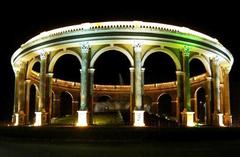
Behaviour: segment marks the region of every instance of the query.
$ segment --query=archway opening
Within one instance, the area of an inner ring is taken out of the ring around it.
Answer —
[[[167,54],[162,52],[155,52],[148,56],[144,64],[145,71],[144,75],[145,74],[144,80],[145,84],[160,83],[167,82],[176,81],[176,67],[174,62],[171,57]]]
[[[130,67],[130,63],[127,57],[119,51],[111,50],[112,51],[107,51],[100,55],[97,59],[94,65],[95,68],[94,83],[98,84],[109,85],[129,85],[130,83],[130,73],[129,69]]]
[[[144,75],[144,84],[154,84],[158,83],[158,87],[162,87],[162,89],[167,88],[168,88],[168,85],[166,83],[169,83],[175,81],[176,81],[176,68],[175,63],[171,57],[167,54],[163,52],[157,52],[153,53],[147,57],[144,63],[145,72]],[[154,114],[164,114],[165,110],[158,110],[158,108],[159,108],[157,103],[155,103],[149,106],[151,106],[151,109],[150,109],[153,113]],[[172,112],[176,113],[176,111],[168,111],[166,114],[173,116],[174,115],[169,113]],[[149,93],[146,93],[147,89],[145,89],[149,86],[145,86],[144,96],[145,95]],[[172,108],[171,110],[176,110],[176,108]],[[169,104],[169,108],[170,107],[173,105]],[[162,84],[160,83],[164,83],[166,84]]]
[[[60,98],[60,117],[64,117],[71,116],[72,114],[72,95],[71,97],[70,93],[66,92],[62,92]]]
[[[36,62],[36,64],[35,62],[32,68],[32,70],[38,73],[40,73],[40,62]]]
[[[171,117],[173,115],[172,112],[172,99],[170,95],[165,93],[161,95],[158,100],[158,113],[160,116],[161,117]]]
[[[198,117],[198,122],[200,123],[204,123],[206,124],[207,117],[206,108],[206,99],[205,92],[204,88],[200,87],[196,92],[197,104],[197,114],[198,112],[197,116],[198,115],[197,119]]]
[[[31,85],[30,90],[30,97],[29,112],[29,124],[33,124],[34,122],[35,116],[35,112],[37,108],[38,100],[37,93],[35,85]]]
[[[191,60],[190,63],[190,77],[192,77],[202,74],[206,73],[206,70],[202,62],[198,59],[195,58]]]
[[[81,77],[80,68],[81,70],[81,65],[80,61],[77,56],[76,56],[72,54],[63,54],[58,58],[53,66],[53,78],[55,78],[56,83],[60,85],[65,90],[69,90],[69,94],[68,92],[61,92],[63,93],[55,92],[55,96],[56,98],[60,98],[60,105],[57,103],[53,103],[51,104],[56,106],[52,106],[53,110],[53,116],[56,116],[61,119],[58,119],[54,118],[53,121],[56,124],[71,124],[76,117],[72,116],[78,113],[72,113],[73,111],[75,112],[76,108],[75,105],[73,108],[72,102],[73,100],[77,100],[77,98],[72,97],[75,96],[80,96],[80,89],[78,90],[73,90],[71,89],[76,89],[77,85],[76,83],[80,83]]]
[[[99,120],[100,120],[100,114],[103,118],[105,114],[105,118],[100,121],[104,121],[111,125],[118,124],[128,124],[129,122],[129,113],[130,115],[129,108],[129,99],[130,91],[122,90],[119,87],[122,85],[129,85],[130,83],[130,71],[129,69],[131,66],[130,62],[126,56],[121,52],[113,50],[110,50],[105,52],[98,57],[94,65],[95,70],[94,77],[94,84],[98,84],[103,86],[99,86],[99,88],[104,88],[105,86],[103,85],[108,85],[117,90],[113,93],[103,93],[111,96],[111,100],[106,97],[101,97],[97,100],[101,102],[94,102],[96,103],[93,105],[106,104],[101,107],[105,107],[104,112],[99,113],[95,112],[93,117]],[[97,124],[101,125],[100,123]],[[105,125],[104,123],[101,124]]]
[[[52,77],[59,79],[67,81],[80,82],[80,72],[81,66],[80,62],[76,56],[70,54],[66,54],[62,56],[56,61],[56,62],[54,66],[54,71],[53,69],[54,76]]]

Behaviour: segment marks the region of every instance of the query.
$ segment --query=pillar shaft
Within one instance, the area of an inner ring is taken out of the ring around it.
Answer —
[[[15,82],[14,97],[14,103],[13,114],[18,112],[19,108],[18,110],[19,107],[18,106],[18,100],[19,96],[18,98],[19,84],[18,86],[19,82],[19,69],[16,69],[14,70],[15,74]]]
[[[224,124],[227,126],[232,126],[232,118],[230,106],[230,99],[229,84],[229,70],[230,69],[226,68],[224,70]]]
[[[142,84],[142,74],[141,70],[142,72],[141,63],[141,46],[140,44],[136,44],[134,48],[135,54],[135,110],[142,110],[142,87],[143,89]]]
[[[135,80],[134,77],[135,79],[134,73],[134,69],[132,66],[130,69],[129,67],[130,73],[130,125],[134,124],[133,123],[133,112],[135,107],[134,103],[135,104],[134,98],[135,94],[134,95],[135,91],[134,85],[135,87],[134,80]]]
[[[20,65],[19,81],[19,82],[18,86],[19,84],[18,95],[19,93],[18,98],[19,98],[18,101],[19,109],[17,110],[24,112],[25,112],[25,107],[26,109],[25,104],[25,76],[26,68],[26,64],[22,62]]]
[[[230,99],[229,84],[229,71],[228,69],[224,69],[224,104],[225,108],[224,112],[230,114],[231,114],[230,105]]]
[[[88,102],[90,115],[89,119],[89,123],[92,124],[93,124],[93,115],[94,109],[93,105],[94,91],[94,73],[95,69],[93,68],[91,68],[87,71],[89,71],[89,100]]]
[[[50,94],[48,93],[46,93],[46,77],[47,69],[46,71],[47,67],[47,55],[49,55],[45,52],[42,52],[40,55],[41,59],[40,64],[40,73],[39,78],[40,76],[39,89],[39,100],[37,112],[38,110],[38,112],[45,111],[46,99],[46,94]]]
[[[48,93],[47,95],[47,99],[46,101],[48,105],[48,119],[49,123],[51,122],[52,112],[52,107],[53,103],[52,99],[53,101],[52,94],[52,83],[53,73],[49,73],[45,76],[47,76],[46,81],[47,85],[46,83],[46,92]]]
[[[27,80],[25,81],[26,91],[26,122],[28,125],[29,121],[29,112],[30,98],[30,94],[31,80]]]
[[[177,101],[176,114],[177,120],[180,120],[180,111],[183,111],[184,105],[184,88],[183,84],[184,76],[184,72],[182,71],[176,71],[177,85]]]
[[[87,90],[88,82],[88,52],[89,50],[88,45],[83,44],[82,46],[81,44],[82,56],[82,61],[81,78],[81,90],[80,94],[81,100],[80,110],[87,110],[88,106],[87,105],[87,100],[88,88]]]
[[[189,63],[190,49],[187,47],[184,48],[183,59],[183,69],[185,73],[184,78],[184,107],[185,107],[187,111],[191,111],[191,103],[190,96],[191,98],[190,87],[190,70]]]
[[[207,116],[207,123],[210,124],[211,122],[211,113],[212,99],[212,77],[207,77],[207,84],[206,99],[206,109],[207,107],[206,111],[207,113],[206,112]]]
[[[220,77],[219,73],[220,71],[219,62],[217,58],[216,57],[213,61],[213,69],[214,67],[213,74],[213,89],[214,93],[213,91],[214,97],[214,113],[216,113],[220,112],[221,108],[220,110]]]

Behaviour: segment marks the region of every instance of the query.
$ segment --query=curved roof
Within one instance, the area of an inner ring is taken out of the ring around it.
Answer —
[[[43,32],[27,41],[26,43],[22,44],[20,48],[14,53],[11,59],[12,65],[18,57],[24,55],[24,54],[41,48],[47,45],[48,46],[59,44],[63,44],[69,42],[74,42],[93,41],[106,39],[113,40],[121,39],[140,40],[156,40],[168,42],[175,42],[179,44],[194,45],[200,45],[201,47],[205,47],[212,50],[216,53],[221,56],[231,64],[232,66],[233,62],[233,58],[230,52],[216,39],[202,33],[189,29],[190,28],[176,26],[165,24],[148,22],[136,21],[115,21],[111,22],[106,22],[86,23],[65,27]]]

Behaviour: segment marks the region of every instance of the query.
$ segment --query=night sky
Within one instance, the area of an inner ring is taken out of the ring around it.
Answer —
[[[135,3],[133,1],[132,3],[123,1],[101,2],[70,2],[70,1],[54,3],[46,2],[42,1],[41,3],[35,2],[29,3],[27,7],[23,2],[14,5],[8,4],[0,5],[6,9],[0,9],[0,29],[1,27],[0,45],[0,120],[8,120],[12,113],[14,86],[14,74],[10,62],[10,57],[20,46],[28,40],[41,32],[60,27],[84,23],[85,22],[93,22],[119,20],[124,20],[128,21],[137,20],[149,22],[156,22],[188,27],[192,29],[206,34],[219,40],[233,55],[235,60],[230,74],[231,98],[232,113],[236,114],[237,110],[240,114],[240,101],[239,97],[240,89],[240,70],[239,72],[240,58],[239,46],[240,28],[239,20],[240,13],[238,5],[225,3],[210,4],[201,0],[201,3],[195,2],[190,3],[176,2],[149,2],[146,4],[139,1]]]

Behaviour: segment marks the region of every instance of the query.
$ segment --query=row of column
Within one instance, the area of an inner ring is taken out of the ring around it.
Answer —
[[[130,87],[131,85],[130,94],[130,124],[137,126],[144,126],[144,111],[142,102],[142,98],[144,93],[144,69],[142,68],[141,57],[142,47],[141,43],[135,43],[133,48],[134,50],[134,56],[135,66],[130,68]],[[94,68],[89,68],[89,45],[85,43],[81,45],[82,59],[80,98],[81,98],[80,109],[78,112],[78,119],[77,126],[85,126],[92,123],[93,101]],[[182,53],[182,71],[176,71],[177,79],[177,119],[180,119],[180,115],[182,115],[182,123],[188,126],[194,125],[193,120],[193,116],[194,112],[191,111],[191,103],[190,99],[191,95],[190,82],[190,76],[189,61],[190,51],[189,47],[185,47]],[[39,96],[38,109],[37,107],[35,126],[39,126],[49,122],[51,116],[52,96],[52,81],[53,73],[48,73],[49,53],[43,52],[39,54],[41,59],[39,90]],[[29,115],[29,100],[31,80],[25,80],[26,63],[20,63],[15,70],[15,93],[14,102],[15,126],[29,121],[24,119],[25,115]],[[211,64],[213,75],[207,78],[207,113],[208,117],[211,117],[211,104],[214,103],[213,121],[223,126],[223,122],[219,123],[219,119],[222,119],[222,113],[220,113],[220,67],[217,59],[212,59]],[[224,113],[225,111],[224,120],[224,124],[231,124],[230,102],[229,97],[229,79],[228,77],[229,69],[223,69],[224,91]],[[208,124],[212,121],[208,118]],[[46,107],[48,107],[47,112],[46,111]]]

